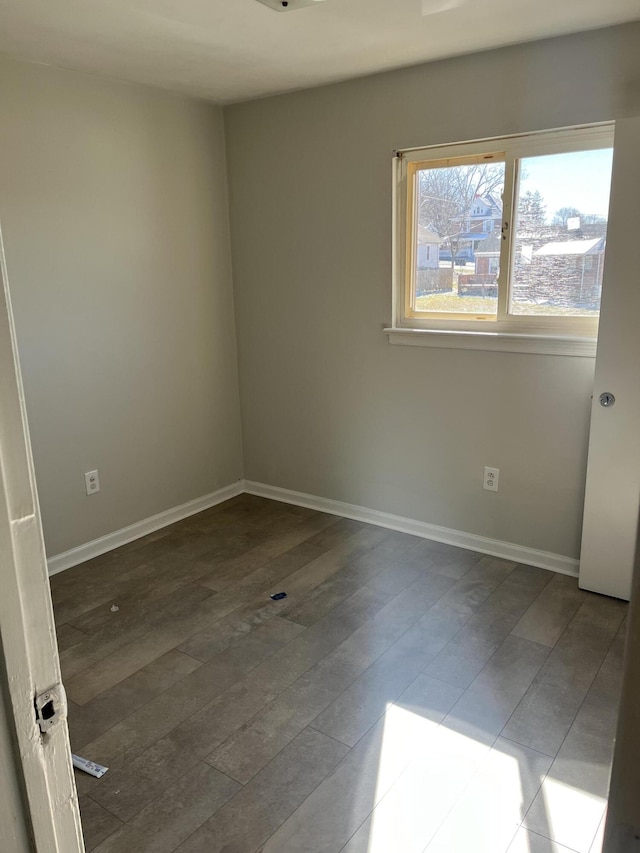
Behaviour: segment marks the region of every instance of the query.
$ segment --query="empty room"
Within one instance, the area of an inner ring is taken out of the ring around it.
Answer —
[[[6,0],[0,4],[0,577],[0,849],[5,853],[630,853],[640,850],[640,614],[635,608],[640,500],[640,294],[635,229],[640,222],[640,14],[637,0],[519,0],[115,0]]]

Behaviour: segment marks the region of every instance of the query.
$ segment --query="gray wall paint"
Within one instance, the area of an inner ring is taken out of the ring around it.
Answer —
[[[395,149],[587,123],[640,113],[640,24],[482,53],[313,90],[233,106],[225,110],[231,197],[231,220],[246,478],[341,500],[577,558],[579,549],[593,366],[592,359],[390,346],[381,330],[391,314],[391,151]],[[499,494],[481,490],[483,465],[501,467]]]
[[[3,137],[0,159],[0,208],[47,549],[50,556],[222,487],[242,476],[241,445],[222,113],[215,107],[148,89],[0,58],[0,111]],[[99,468],[102,492],[89,498],[84,494],[84,471]]]

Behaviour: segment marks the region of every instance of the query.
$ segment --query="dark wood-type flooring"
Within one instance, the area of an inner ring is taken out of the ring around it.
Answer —
[[[600,847],[620,683],[626,605],[581,591],[572,578],[314,511],[244,495],[51,578],[73,751],[111,768],[101,780],[76,774],[87,849],[107,853],[418,853],[595,853]],[[274,602],[269,595],[282,591],[289,597]]]

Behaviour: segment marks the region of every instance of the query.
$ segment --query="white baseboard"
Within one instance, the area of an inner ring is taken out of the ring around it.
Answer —
[[[436,525],[338,501],[289,490],[282,488],[244,480],[244,491],[251,494],[324,512],[391,529],[500,558],[546,569],[563,574],[578,577],[579,560],[560,555]]]
[[[48,572],[52,575],[93,558],[178,521],[207,509],[245,492],[266,498],[352,519],[520,563],[539,567],[574,577],[578,576],[579,561],[568,557],[477,535],[330,499],[246,480],[240,480],[217,491],[168,510],[48,559]]]
[[[216,491],[147,518],[121,529],[52,557],[47,560],[49,575],[53,575],[93,558],[176,522],[210,508],[244,492],[244,481],[240,480]]]

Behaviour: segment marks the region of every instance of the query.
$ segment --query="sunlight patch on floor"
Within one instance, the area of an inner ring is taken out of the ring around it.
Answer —
[[[358,842],[348,846],[348,851],[365,850],[369,853],[386,853],[390,850],[421,853],[489,751],[487,746],[394,704],[387,711],[381,750],[376,799],[379,804],[372,815],[351,841]],[[407,767],[398,779],[398,761],[400,755],[404,756]]]
[[[580,853],[591,853],[596,849],[591,846],[606,808],[606,799],[589,791],[548,776],[544,783],[541,794],[526,821],[526,825],[538,832],[543,828],[540,815],[541,804],[543,801],[546,826],[545,834],[560,844]],[[591,767],[586,764],[582,767],[586,788],[590,775]]]
[[[605,810],[606,801],[601,797],[547,776],[553,761],[551,757],[500,737],[492,746],[429,718],[419,712],[391,704],[385,715],[384,733],[381,742],[374,811],[344,847],[344,853],[424,853],[506,853],[547,853],[577,850],[581,853],[600,853],[597,841],[590,845]],[[525,822],[534,832],[521,828],[531,806],[532,822]],[[585,767],[585,788],[591,774]]]

